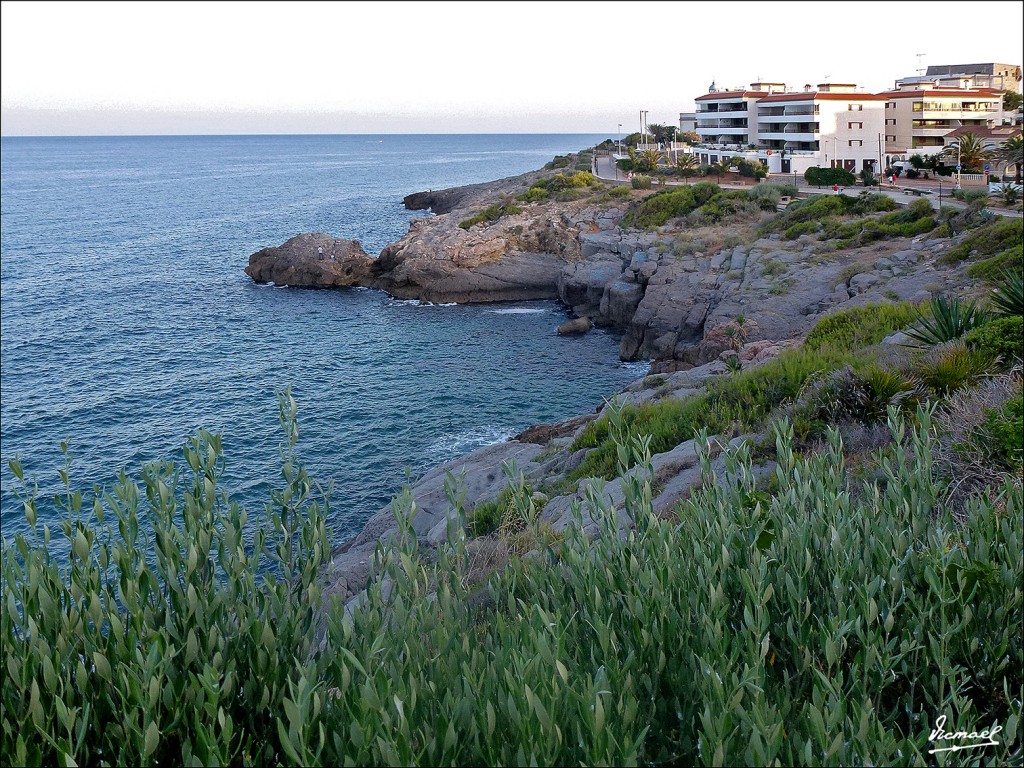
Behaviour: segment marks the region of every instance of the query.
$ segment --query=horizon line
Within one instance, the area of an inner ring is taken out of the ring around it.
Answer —
[[[536,132],[508,131],[506,132],[470,132],[458,133],[444,132],[364,133],[158,133],[136,134],[0,134],[0,139],[65,138],[171,138],[194,137],[301,137],[363,136],[491,136],[514,135],[529,136],[558,135],[604,135],[604,132],[582,131],[558,131]]]

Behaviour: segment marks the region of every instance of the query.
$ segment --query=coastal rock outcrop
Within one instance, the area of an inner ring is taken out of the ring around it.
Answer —
[[[567,262],[580,258],[578,226],[560,211],[532,208],[466,227],[461,226],[477,212],[474,208],[460,208],[448,215],[413,220],[405,237],[385,247],[373,265],[371,276],[364,284],[403,298],[414,298],[435,303],[462,303],[548,299],[557,298],[559,276]]]
[[[368,277],[373,260],[362,248],[358,241],[335,238],[323,233],[305,233],[289,239],[280,246],[265,248],[251,255],[245,273],[257,282],[308,288],[330,288],[356,285]]]

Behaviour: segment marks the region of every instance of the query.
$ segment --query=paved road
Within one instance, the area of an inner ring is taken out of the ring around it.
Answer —
[[[898,180],[897,187],[891,187],[885,184],[877,191],[890,197],[902,205],[907,205],[919,196],[929,200],[935,210],[940,207],[939,188],[933,180],[916,180],[909,182]],[[609,155],[599,154],[596,158],[596,174],[602,181],[624,184],[629,183],[625,173],[615,166]],[[791,177],[774,176],[773,180],[778,181],[782,180],[794,182],[802,194],[832,194],[832,189],[809,186],[801,176]],[[941,205],[963,208],[964,204],[951,198],[951,185],[943,184],[942,188]],[[1018,218],[1022,217],[1022,212],[992,208],[992,212],[1001,215]],[[722,183],[722,188],[749,189],[749,185]],[[666,185],[673,186],[695,182],[692,180],[688,182],[669,180]],[[863,190],[859,187],[851,188],[847,193],[854,194]],[[928,194],[917,195],[913,192],[927,192]]]

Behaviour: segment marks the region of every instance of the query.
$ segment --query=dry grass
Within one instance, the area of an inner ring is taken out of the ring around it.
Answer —
[[[987,417],[987,411],[1000,409],[1014,394],[1021,385],[1021,371],[1019,367],[1010,372],[983,378],[976,387],[960,389],[950,394],[936,413],[935,422],[939,430],[939,436],[934,453],[936,468],[951,481],[944,504],[958,517],[963,516],[967,501],[971,496],[988,488],[999,488],[1008,479],[1018,487],[1023,483],[1019,473],[1002,471],[995,463],[987,446],[989,439],[982,429]]]

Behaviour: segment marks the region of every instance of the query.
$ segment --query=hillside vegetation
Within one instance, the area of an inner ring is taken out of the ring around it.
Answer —
[[[447,541],[426,555],[411,528],[416,509],[408,489],[393,504],[397,535],[377,548],[369,588],[346,606],[323,596],[328,498],[301,466],[294,400],[281,395],[282,481],[263,512],[241,510],[220,486],[225,459],[219,437],[201,431],[183,447],[181,460],[151,463],[135,479],[121,473],[104,489],[80,488],[68,457],[64,492],[54,503],[40,498],[18,459],[7,468],[32,532],[3,542],[3,679],[0,683],[0,759],[5,764],[570,765],[936,764],[932,731],[943,716],[949,730],[997,730],[996,743],[973,756],[998,765],[1021,763],[1024,697],[1024,499],[1021,484],[1024,401],[1021,384],[1024,277],[1012,268],[1021,248],[1021,223],[986,219],[977,212],[941,212],[928,226],[970,230],[955,258],[990,267],[983,297],[937,295],[929,302],[868,305],[826,315],[799,346],[763,365],[715,377],[696,394],[607,410],[578,435],[570,451],[588,450],[574,478],[620,478],[625,520],[592,481],[570,527],[557,532],[540,522],[544,501],[512,466],[500,501],[474,517],[450,477],[449,498],[455,513]],[[655,515],[652,455],[692,438],[699,454],[700,480],[668,515]],[[860,216],[884,227],[924,227],[920,208],[893,214],[865,199],[830,225],[827,212],[791,206],[770,225],[777,231],[814,222],[822,236]],[[634,210],[637,224],[655,224],[664,213],[753,203],[697,186],[650,197]],[[518,556],[489,573],[475,560],[485,536],[504,537]],[[906,332],[906,346],[880,343],[897,329]],[[63,521],[53,530],[38,520],[56,509]],[[866,226],[835,232],[842,239],[861,238]],[[584,516],[598,522],[594,536],[584,533]]]

